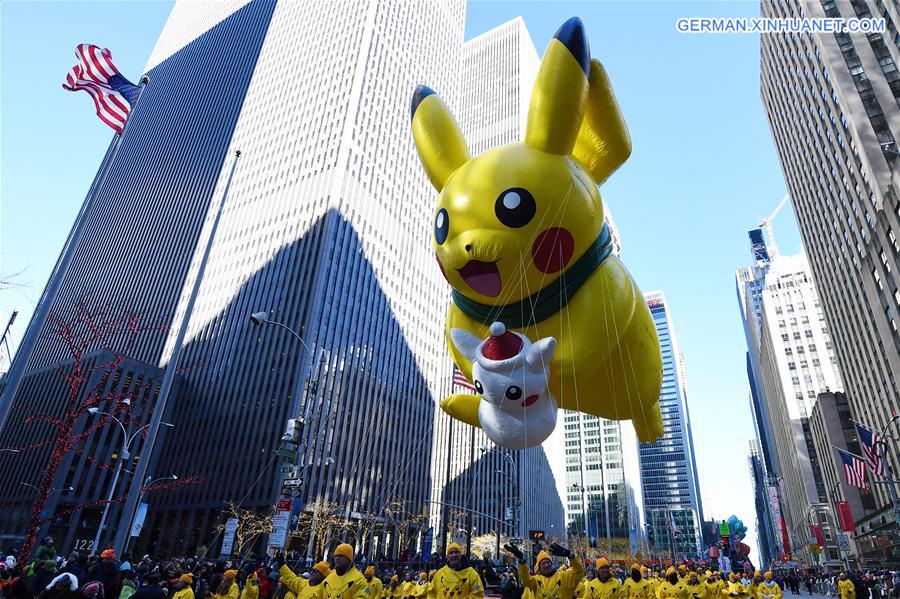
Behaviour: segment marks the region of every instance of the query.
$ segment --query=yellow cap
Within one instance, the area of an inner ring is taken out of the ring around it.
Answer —
[[[342,556],[351,561],[353,560],[354,553],[351,545],[345,543],[341,543],[334,551],[334,557]]]
[[[374,575],[375,571],[375,569],[373,566],[369,566],[365,569],[364,574],[367,575]]]
[[[766,571],[768,572],[765,572],[764,576],[766,580],[772,580],[773,578],[773,573],[770,571]]]
[[[710,570],[706,570],[705,572],[705,576],[708,577],[712,576],[712,572]]]
[[[552,561],[552,559],[550,555],[545,551],[540,551],[537,556],[535,564],[537,568],[539,566],[543,560],[547,559]]]
[[[432,570],[428,572],[429,579],[431,579],[435,576],[436,572],[436,570]]]
[[[394,582],[395,583],[399,582],[399,580],[398,575],[394,574],[390,579],[390,582]]]
[[[460,553],[464,553],[462,547],[458,544],[454,542],[448,545],[447,550],[448,555],[450,551],[454,549],[460,552]]]
[[[230,570],[226,570],[223,574],[224,577],[232,581],[234,581],[237,575],[238,571],[236,569],[232,569]]]
[[[317,570],[323,577],[327,577],[331,572],[329,562],[322,561],[317,563],[313,566],[313,569]],[[334,554],[337,555],[337,549]]]
[[[641,566],[637,563],[636,562],[631,565],[631,570],[641,572],[642,570]]]
[[[670,566],[666,571],[666,573],[665,573],[667,577],[671,575],[676,573],[676,570],[674,566]]]
[[[420,580],[425,580],[427,579],[427,575],[426,572],[422,571],[423,572],[420,572],[418,576]]]
[[[607,558],[603,557],[601,557],[596,560],[595,564],[596,568],[610,567],[610,564]]]

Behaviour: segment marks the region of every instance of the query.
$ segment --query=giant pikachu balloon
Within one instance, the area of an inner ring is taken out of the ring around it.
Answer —
[[[458,125],[436,92],[419,85],[412,99],[412,132],[422,164],[439,195],[434,219],[434,248],[442,273],[453,289],[446,327],[448,347],[457,366],[476,388],[480,395],[451,395],[440,406],[456,419],[484,429],[497,444],[518,449],[542,443],[555,425],[555,406],[610,419],[631,419],[641,441],[655,441],[664,433],[659,403],[662,372],[660,346],[652,317],[638,287],[619,259],[611,253],[611,237],[603,218],[603,205],[597,187],[630,156],[631,142],[605,70],[597,60],[592,61],[582,21],[572,17],[558,30],[544,54],[531,98],[524,143],[514,143],[471,157]],[[546,390],[533,390],[536,371]],[[554,414],[548,426],[548,408]]]

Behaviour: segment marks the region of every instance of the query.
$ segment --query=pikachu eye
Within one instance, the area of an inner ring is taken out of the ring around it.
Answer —
[[[501,193],[495,203],[495,213],[500,222],[506,226],[512,228],[519,228],[528,224],[532,219],[536,212],[536,203],[531,193],[523,188],[511,188]]]
[[[449,230],[449,216],[446,210],[442,208],[438,212],[435,219],[435,239],[439,245],[443,244],[446,240]]]

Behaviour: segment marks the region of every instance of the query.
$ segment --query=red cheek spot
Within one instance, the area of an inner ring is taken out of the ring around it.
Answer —
[[[554,273],[564,269],[571,259],[574,251],[574,238],[567,229],[554,227],[546,230],[539,234],[532,248],[533,263],[543,273]]]
[[[434,255],[437,262],[441,271],[442,275],[449,284],[449,280],[447,277],[446,273],[437,253],[434,254]]]

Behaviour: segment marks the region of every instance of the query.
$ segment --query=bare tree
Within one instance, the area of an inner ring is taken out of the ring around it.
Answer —
[[[239,507],[232,502],[227,502],[223,513],[223,521],[216,528],[216,532],[223,533],[228,519],[238,519],[238,526],[235,532],[234,543],[234,553],[240,556],[245,549],[249,552],[258,536],[271,533],[274,516],[268,513],[262,513],[252,509]]]

